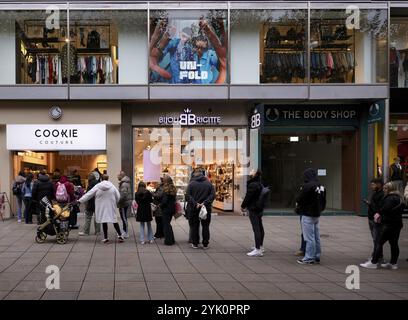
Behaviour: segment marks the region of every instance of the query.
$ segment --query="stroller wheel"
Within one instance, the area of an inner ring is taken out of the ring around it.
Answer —
[[[38,232],[35,238],[35,241],[38,243],[44,243],[45,239],[46,241],[47,235],[47,234],[43,232]]]
[[[67,237],[65,233],[63,232],[61,232],[56,235],[56,239],[58,244],[65,244],[67,241]]]

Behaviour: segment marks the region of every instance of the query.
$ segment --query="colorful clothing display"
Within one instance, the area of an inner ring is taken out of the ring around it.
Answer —
[[[77,59],[77,68],[79,76],[79,83],[98,84],[110,84],[114,83],[112,58],[109,56],[82,56]]]

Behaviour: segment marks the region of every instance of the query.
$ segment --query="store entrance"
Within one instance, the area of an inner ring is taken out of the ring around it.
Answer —
[[[54,171],[59,170],[61,175],[65,175],[69,177],[76,171],[75,175],[79,175],[81,178],[81,182],[82,186],[86,187],[88,174],[97,167],[102,174],[107,168],[107,160],[106,153],[98,151],[80,151],[76,152],[72,151],[46,152],[19,151],[13,152],[14,176],[17,176],[20,171],[36,174],[45,169],[52,179]]]
[[[296,196],[302,183],[302,174],[304,170],[311,167],[318,170],[319,180],[327,189],[327,211],[339,212],[344,211],[355,212],[355,199],[357,195],[358,178],[357,171],[357,148],[356,135],[354,131],[345,131],[347,132],[312,134],[264,135],[262,139],[262,152],[263,176],[267,184],[271,185],[271,195],[269,209],[285,212],[294,212]]]
[[[140,181],[145,181],[153,190],[165,173],[172,177],[177,189],[178,199],[183,202],[193,169],[198,167],[204,169],[209,179],[215,187],[216,198],[213,204],[214,208],[223,211],[234,211],[237,202],[242,201],[241,193],[244,189],[244,178],[241,173],[241,167],[237,162],[237,154],[242,150],[242,136],[239,130],[235,128],[206,128],[202,127],[184,128],[164,127],[160,128],[134,128],[134,173],[135,191]]]

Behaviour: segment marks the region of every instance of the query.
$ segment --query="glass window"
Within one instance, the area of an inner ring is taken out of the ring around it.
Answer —
[[[351,19],[351,13],[347,13],[346,10],[311,10],[311,38],[310,43],[311,49],[310,70],[312,83],[387,83],[387,10],[360,10],[355,19]]]
[[[309,134],[299,130],[286,135],[276,135],[268,134],[262,136],[262,165],[263,178],[271,184],[271,192],[269,208],[283,212],[292,212],[296,201],[296,197],[303,182],[302,173],[308,168],[314,168],[318,170],[319,180],[325,187],[327,192],[327,211],[355,211],[355,199],[359,183],[357,178],[356,147],[355,131],[331,132],[325,132]],[[324,154],[320,150],[325,150]]]
[[[408,87],[408,18],[399,17],[391,18],[390,33],[390,87]]]
[[[46,10],[8,11],[0,11],[0,41],[1,45],[0,56],[0,85],[25,84],[44,84],[48,85],[59,84],[63,84],[62,70],[62,66],[67,60],[67,56],[63,54],[62,49],[66,43],[66,36],[61,31],[66,28],[67,18],[66,10],[53,10],[47,13]]]
[[[306,48],[307,36],[307,10],[231,10],[231,83],[242,84],[275,83],[307,83],[307,52]]]
[[[69,71],[70,83],[77,84],[147,84],[147,11],[103,10],[92,10],[86,11],[70,10],[69,50],[71,65]]]
[[[390,175],[390,180],[399,180],[398,175],[395,171],[392,165],[395,161],[396,158],[398,158],[403,171],[401,176],[403,181],[407,181],[408,175],[407,176],[408,164],[408,115],[392,115],[390,119],[390,148],[389,153]]]
[[[227,28],[227,10],[152,10],[150,14],[150,55],[149,59],[150,83],[189,84],[227,84],[227,53],[228,49]]]

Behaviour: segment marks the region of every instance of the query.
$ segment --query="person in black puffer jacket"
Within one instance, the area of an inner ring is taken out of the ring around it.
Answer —
[[[82,236],[91,234],[90,233],[90,227],[93,215],[94,215],[95,211],[95,199],[93,196],[93,198],[89,200],[86,204],[85,217],[85,222],[84,226],[83,231],[78,233],[78,235]],[[96,186],[99,182],[93,173],[90,173],[88,177],[88,186],[86,192],[90,191],[94,186]],[[100,233],[100,224],[96,222],[94,218],[94,223],[95,235],[99,235]]]
[[[374,221],[380,224],[380,231],[376,246],[376,247],[372,260],[359,265],[363,268],[377,269],[379,260],[381,259],[383,245],[388,241],[391,248],[391,256],[390,263],[381,264],[382,267],[392,269],[398,269],[397,263],[399,255],[399,247],[398,243],[401,229],[403,228],[402,215],[405,205],[402,196],[398,190],[398,186],[393,182],[389,182],[384,187],[384,191],[385,195],[380,210],[374,216]]]
[[[39,221],[38,219],[38,224],[43,224],[46,220],[45,211],[45,207],[40,204],[40,202],[45,196],[51,202],[55,197],[55,192],[54,185],[51,181],[49,177],[44,170],[38,175],[38,180],[34,183],[32,191],[32,200],[36,203],[38,207],[37,209],[40,214]]]
[[[261,173],[259,170],[255,171],[251,171],[250,178],[247,183],[247,191],[244,199],[240,207],[244,210],[247,209],[249,213],[249,218],[253,229],[255,241],[255,247],[252,248],[252,251],[247,253],[248,256],[263,256],[264,250],[263,246],[264,236],[265,235],[263,226],[262,219],[263,210],[257,207],[257,202],[260,196],[262,190],[261,177]]]
[[[163,178],[163,194],[161,198],[160,207],[162,214],[162,218],[164,237],[164,245],[175,245],[175,240],[173,230],[171,224],[171,220],[175,213],[175,208],[177,191],[175,186],[171,177],[166,174]]]

